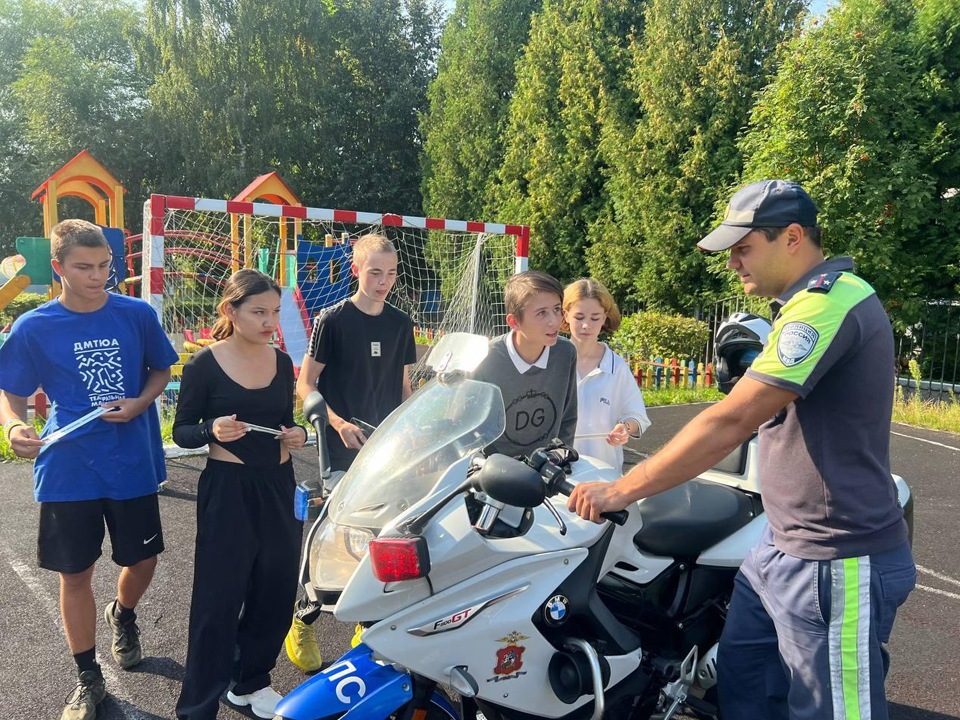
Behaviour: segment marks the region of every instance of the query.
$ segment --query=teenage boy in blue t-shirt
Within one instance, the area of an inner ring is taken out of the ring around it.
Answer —
[[[62,279],[62,295],[19,318],[0,350],[0,421],[17,456],[34,459],[35,497],[41,503],[38,540],[38,565],[60,573],[62,617],[67,640],[78,667],[79,681],[62,714],[62,720],[93,720],[106,689],[95,651],[96,608],[91,581],[95,563],[101,554],[105,523],[110,532],[114,562],[121,566],[117,598],[105,608],[105,618],[113,632],[112,655],[124,670],[141,662],[142,652],[134,608],[149,585],[163,544],[157,495],[158,484],[166,478],[158,415],[153,402],[169,382],[170,367],[178,358],[151,307],[143,301],[105,292],[111,264],[111,250],[100,228],[82,220],[64,220],[51,231],[52,266]],[[27,421],[27,399],[40,385],[53,402],[41,437]],[[116,409],[49,443],[43,439],[100,406]]]

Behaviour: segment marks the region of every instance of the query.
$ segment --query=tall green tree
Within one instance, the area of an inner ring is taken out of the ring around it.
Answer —
[[[510,106],[510,121],[506,134],[506,154],[494,198],[500,216],[505,220],[531,225],[531,264],[566,281],[586,273],[585,251],[596,232],[612,214],[607,183],[609,161],[600,144],[606,124],[620,125],[637,110],[622,80],[628,64],[630,37],[642,27],[642,5],[630,0],[549,0],[534,19],[525,53],[519,64],[517,89]]]
[[[135,5],[118,0],[20,0],[0,0],[0,198],[1,252],[12,252],[15,236],[39,234],[42,228],[41,209],[29,196],[41,182],[82,149],[88,149],[110,167],[131,192],[126,199],[133,208],[142,197],[140,193],[145,163],[138,139],[146,80],[137,67],[129,36],[136,30],[138,12]],[[85,204],[67,199],[62,214],[78,213],[93,218],[93,213]]]
[[[591,267],[597,275],[620,287],[627,286],[632,296],[654,307],[687,311],[697,306],[717,288],[718,281],[706,271],[705,261],[694,245],[714,224],[715,206],[742,169],[736,135],[747,121],[758,91],[765,85],[776,68],[778,46],[795,31],[803,6],[802,0],[652,0],[647,8],[645,33],[633,42],[628,83],[642,105],[642,115],[627,138],[612,133],[606,136],[607,156],[616,161],[610,182],[617,231],[591,249]]]
[[[898,317],[909,318],[917,313],[920,298],[945,296],[955,291],[958,269],[960,200],[949,191],[960,186],[960,84],[960,2],[914,3],[909,0],[847,0],[832,10],[822,27],[810,28],[791,42],[778,75],[760,97],[741,147],[745,156],[744,181],[771,176],[789,177],[803,184],[818,203],[826,250],[833,254],[849,254]]]
[[[436,77],[428,87],[429,107],[423,116],[421,125],[424,141],[422,161],[424,208],[429,216],[481,221],[489,216],[493,185],[504,155],[503,140],[508,121],[510,101],[515,89],[515,64],[522,55],[529,31],[531,15],[541,6],[542,0],[459,0],[444,29]]]
[[[440,16],[437,2],[422,0],[357,0],[321,3],[304,0],[278,0],[267,5],[250,0],[209,5],[180,0],[151,0],[148,6],[149,30],[140,55],[157,79],[149,90],[151,127],[156,135],[160,185],[171,192],[224,196],[237,192],[255,175],[276,167],[309,203],[414,214],[421,209],[419,165],[419,114],[426,109],[426,87],[434,72]]]

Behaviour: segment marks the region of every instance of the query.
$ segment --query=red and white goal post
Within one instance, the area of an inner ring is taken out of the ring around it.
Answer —
[[[260,269],[274,277],[284,289],[281,341],[298,365],[314,315],[353,294],[357,285],[349,270],[353,243],[365,233],[380,232],[392,240],[399,253],[398,280],[387,300],[411,316],[418,331],[429,338],[445,332],[466,331],[491,336],[507,331],[502,288],[511,274],[528,269],[529,228],[525,226],[250,202],[241,202],[154,194],[145,204],[140,275],[142,296],[155,309],[167,334],[180,351],[185,340],[204,336],[213,324],[224,283],[234,271],[244,267]]]

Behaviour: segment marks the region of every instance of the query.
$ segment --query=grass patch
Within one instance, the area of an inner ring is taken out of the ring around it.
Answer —
[[[32,462],[32,460],[27,460],[17,457],[9,443],[5,432],[0,432],[0,461],[9,462]],[[43,419],[34,419],[33,424],[39,435],[44,425]]]
[[[165,407],[161,410],[160,417],[160,423],[162,440],[164,444],[173,444],[172,431],[175,413],[174,408]]]
[[[903,387],[898,385],[895,392],[892,421],[922,428],[960,433],[960,402],[951,389],[946,400],[923,400],[919,390],[906,397]],[[911,360],[909,370],[919,389],[921,376],[920,369],[916,360]]]
[[[713,402],[721,400],[724,396],[719,390],[712,388],[667,387],[656,389],[643,389],[644,403],[648,407],[654,407],[668,405],[676,405],[692,403]]]

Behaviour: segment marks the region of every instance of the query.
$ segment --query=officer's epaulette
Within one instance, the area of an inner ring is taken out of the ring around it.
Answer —
[[[829,293],[837,279],[844,273],[840,272],[828,272],[813,278],[807,283],[807,290],[811,292]]]

